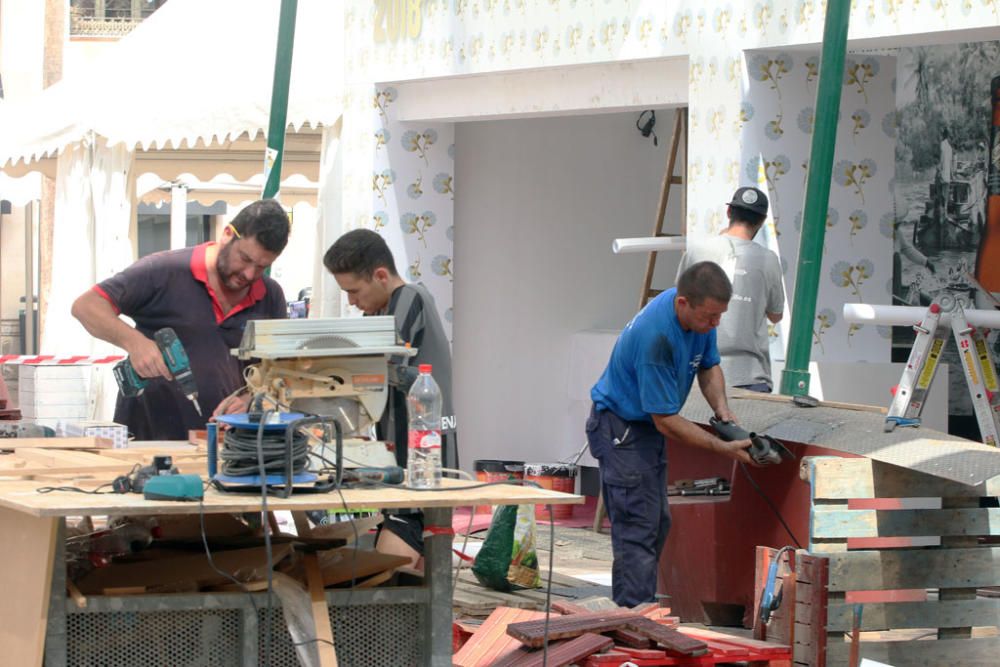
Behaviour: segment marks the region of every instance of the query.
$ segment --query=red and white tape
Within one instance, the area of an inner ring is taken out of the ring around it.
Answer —
[[[92,356],[82,355],[63,356],[48,355],[0,355],[0,364],[21,365],[81,365],[114,363],[125,358],[125,355]]]

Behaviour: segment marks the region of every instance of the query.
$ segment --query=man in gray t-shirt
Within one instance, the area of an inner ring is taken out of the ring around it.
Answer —
[[[453,408],[452,375],[450,344],[430,293],[423,285],[406,283],[398,274],[392,254],[383,238],[374,231],[357,229],[340,236],[324,255],[324,265],[348,297],[349,303],[369,315],[393,315],[400,341],[417,349],[417,354],[411,358],[408,368],[414,369],[420,364],[432,364],[432,374],[442,393],[442,458],[444,467],[457,467],[456,424]],[[423,514],[416,511],[399,510],[385,513],[376,541],[376,550],[385,553],[406,556],[412,566],[419,568],[423,547]],[[378,425],[378,438],[394,443],[397,463],[404,468],[407,463],[407,417],[406,394],[416,375],[401,373],[399,386],[390,386],[386,409]]]
[[[766,219],[768,208],[767,196],[754,187],[742,187],[737,190],[728,206],[727,215],[731,224],[718,236],[690,242],[678,270],[678,276],[691,265],[703,261],[711,261],[721,266],[733,283],[733,294],[716,334],[725,378],[730,385],[762,392],[770,392],[773,385],[771,376],[767,322],[776,323],[781,320],[784,308],[784,293],[780,263],[777,254],[752,241]]]

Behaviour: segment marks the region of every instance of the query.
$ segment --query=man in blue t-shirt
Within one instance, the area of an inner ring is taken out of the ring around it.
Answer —
[[[679,414],[697,375],[701,392],[720,420],[736,420],[727,402],[715,331],[732,295],[732,287],[723,269],[710,261],[693,264],[679,277],[676,287],[662,293],[646,305],[625,328],[616,343],[605,371],[590,392],[594,404],[586,428],[590,452],[599,462],[604,503],[610,520],[613,554],[612,586],[615,603],[629,607],[656,599],[658,560],[671,524],[666,492],[667,466],[665,439],[716,452],[752,466],[748,451],[750,440],[726,442],[708,433]]]

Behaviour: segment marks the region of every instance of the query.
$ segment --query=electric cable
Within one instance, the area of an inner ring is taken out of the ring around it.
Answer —
[[[763,499],[775,515],[793,542],[799,549],[803,548],[801,544],[788,525],[777,507],[753,478],[746,466],[743,462],[739,462],[740,467],[750,483],[755,490]]]
[[[462,545],[459,551],[460,555],[456,566],[452,584],[452,596],[457,588],[458,580],[464,562],[467,557],[466,551],[475,515],[475,511],[476,505],[470,506],[470,514],[468,523],[466,528]],[[442,468],[442,473],[448,473],[455,474],[471,481],[473,478],[468,472],[455,468]]]
[[[264,417],[255,437],[250,437],[238,429],[230,429],[226,431],[219,457],[221,462],[220,469],[224,474],[232,476],[245,476],[258,472],[263,479],[269,473],[284,473],[286,464],[286,432],[263,433]],[[308,467],[308,437],[297,432],[292,438],[292,464],[293,474],[301,473]]]
[[[259,466],[258,472],[260,476],[261,496],[261,525],[264,535],[266,558],[267,604],[265,614],[265,623],[266,631],[262,665],[270,665],[271,633],[273,611],[272,607],[273,579],[272,573],[273,563],[272,548],[270,536],[270,525],[267,519],[267,503],[268,489],[263,442],[264,436],[264,428],[270,417],[272,410],[265,410],[261,417],[257,431],[257,458]],[[282,436],[281,452],[285,451],[284,436]]]
[[[91,490],[73,486],[54,486],[38,487],[35,492],[44,494],[61,491],[98,495],[114,494],[118,492],[111,490],[107,491],[101,490],[107,487],[111,487],[113,484],[107,483],[99,486]]]
[[[199,520],[202,542],[209,566],[218,574],[222,576],[236,585],[246,594],[254,610],[255,617],[258,617],[258,609],[252,594],[246,585],[237,579],[231,574],[221,569],[215,564],[207,538],[207,533],[205,525],[204,497],[199,500]]]
[[[551,612],[551,605],[552,579],[554,559],[554,519],[552,506],[550,503],[545,505],[549,514],[550,536],[550,549],[547,584],[546,589],[546,601],[545,606],[546,612],[543,630],[543,662],[542,667],[547,667],[548,663],[549,623]]]

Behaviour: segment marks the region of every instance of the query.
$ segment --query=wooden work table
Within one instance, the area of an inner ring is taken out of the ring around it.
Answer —
[[[61,491],[41,494],[36,489],[54,484],[46,481],[0,481],[0,534],[4,543],[0,576],[5,602],[0,608],[0,646],[4,646],[4,664],[43,665],[65,665],[66,604],[63,544],[65,516],[130,515],[260,512],[262,500],[258,494],[228,494],[208,489],[203,502],[149,501],[136,494],[95,495]],[[425,596],[420,598],[427,606],[423,641],[427,665],[451,665],[451,524],[453,507],[495,504],[580,504],[583,497],[531,487],[505,485],[471,488],[476,483],[445,479],[442,490],[416,491],[404,488],[344,489],[342,493],[304,494],[288,498],[268,497],[268,511],[324,509],[421,508],[425,513],[425,526],[447,529],[425,538]],[[46,631],[63,642],[46,641]]]

